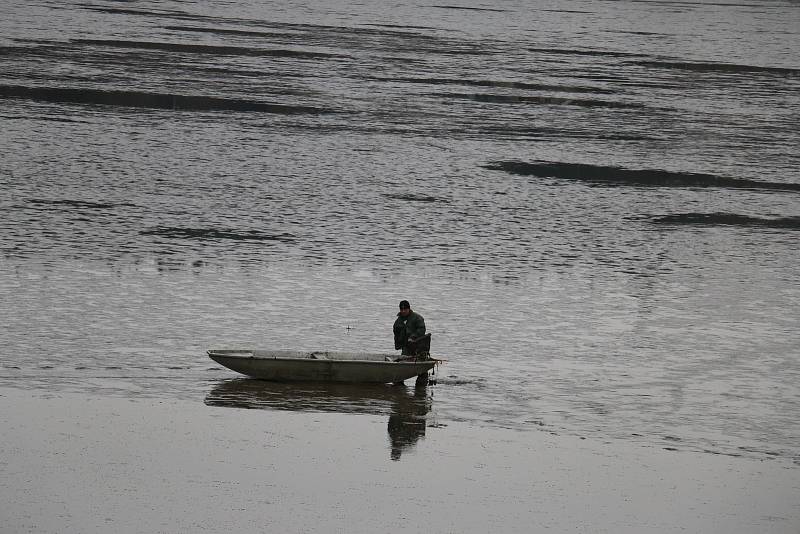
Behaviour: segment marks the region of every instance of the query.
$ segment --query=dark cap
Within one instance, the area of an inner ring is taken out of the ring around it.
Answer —
[[[410,309],[410,303],[406,300],[402,300],[399,305],[399,308],[402,309]]]

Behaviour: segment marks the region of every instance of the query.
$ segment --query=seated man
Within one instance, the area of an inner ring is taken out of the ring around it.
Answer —
[[[402,300],[399,305],[400,310],[394,323],[393,328],[395,345],[395,349],[402,349],[402,355],[415,355],[414,343],[425,335],[426,329],[424,319],[421,315],[411,310],[410,303],[406,300]]]

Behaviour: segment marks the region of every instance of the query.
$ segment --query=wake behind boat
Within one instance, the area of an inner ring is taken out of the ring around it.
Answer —
[[[283,350],[209,350],[208,354],[211,359],[232,370],[254,378],[276,381],[364,382],[365,383],[398,383],[413,377],[427,374],[438,362],[428,356],[406,357],[397,358],[393,355],[374,353],[334,352],[320,351],[310,352]]]

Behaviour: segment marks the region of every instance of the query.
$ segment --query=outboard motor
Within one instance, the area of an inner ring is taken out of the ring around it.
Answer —
[[[420,358],[428,358],[430,354],[431,333],[426,333],[425,335],[408,344],[410,355]]]
[[[430,352],[431,334],[427,332],[426,334],[414,341],[409,343],[410,354],[416,359],[426,359],[430,358]],[[429,376],[427,372],[417,376],[415,387],[423,387],[429,384]]]

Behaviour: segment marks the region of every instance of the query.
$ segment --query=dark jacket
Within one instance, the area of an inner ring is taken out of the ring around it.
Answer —
[[[395,349],[403,349],[405,351],[409,338],[416,340],[424,335],[426,331],[424,319],[421,315],[412,311],[407,317],[402,317],[399,312],[393,326]]]

